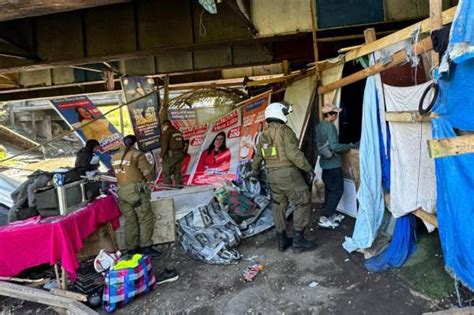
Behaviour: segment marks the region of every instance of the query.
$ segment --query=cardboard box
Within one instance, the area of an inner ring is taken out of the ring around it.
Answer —
[[[358,190],[360,183],[359,157],[359,150],[357,149],[350,149],[350,150],[343,154],[342,155],[342,168],[343,174],[345,178],[353,180],[356,186],[356,190]]]

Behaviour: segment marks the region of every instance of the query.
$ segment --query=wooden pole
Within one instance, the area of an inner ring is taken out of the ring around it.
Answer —
[[[118,98],[119,112],[120,123],[120,127],[122,135],[126,135],[124,133],[124,125],[123,108],[122,98],[119,94]]]
[[[313,45],[314,61],[316,64],[319,60],[319,56],[317,44],[317,19],[315,6],[314,4],[316,0],[309,0],[310,2],[310,7],[312,26],[312,33]],[[316,65],[316,70],[317,68],[317,63]]]
[[[160,117],[160,121],[162,122],[167,119],[168,119],[168,114],[169,94],[170,89],[169,84],[169,75],[166,75],[164,78],[164,94],[162,107],[160,113],[161,113]]]
[[[366,43],[368,43],[376,41],[376,35],[375,28],[369,28],[365,30],[364,31],[364,38]]]
[[[432,23],[431,27],[432,31],[442,28],[443,23],[442,12],[442,0],[430,0],[430,18]],[[439,56],[437,52],[433,51],[432,51],[431,55],[432,63],[432,69],[436,68],[439,64]]]
[[[379,63],[336,81],[328,84],[319,88],[319,93],[323,94],[335,89],[345,86],[366,78],[372,75],[376,74],[405,62],[407,56],[405,51],[401,51],[392,56],[392,61],[385,65],[379,62]],[[431,38],[428,37],[422,40],[418,43],[414,45],[413,50],[413,55],[419,55],[428,51],[432,50],[432,45]]]

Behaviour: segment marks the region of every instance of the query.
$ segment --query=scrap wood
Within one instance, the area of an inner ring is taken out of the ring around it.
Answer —
[[[2,281],[0,281],[0,295],[42,304],[65,309],[71,314],[84,315],[96,315],[98,313],[81,303],[72,299],[52,294],[46,291],[25,286],[10,283]]]
[[[436,139],[428,140],[428,145],[429,153],[431,158],[440,158],[459,155],[463,154],[474,153],[474,135],[468,135],[462,135],[457,137],[440,139]]]
[[[6,277],[0,276],[0,281],[7,281],[23,283],[35,283],[42,282],[46,279],[43,278],[37,279],[28,279],[12,277]]]
[[[470,315],[474,314],[474,307],[467,307],[459,308],[455,307],[447,310],[444,310],[436,312],[428,312],[422,314],[424,315]]]
[[[51,289],[50,292],[51,293],[59,296],[68,298],[82,302],[87,302],[87,297],[86,295],[75,292],[59,289]]]
[[[338,88],[343,87],[381,72],[401,64],[406,61],[407,55],[407,51],[401,51],[393,55],[392,59],[389,63],[385,64],[380,61],[374,65],[338,80],[325,85],[319,88],[319,94],[323,94]],[[413,45],[413,55],[417,56],[422,54],[432,49],[433,48],[431,39],[432,38],[428,37]]]
[[[343,55],[344,61],[345,62],[357,59],[364,56],[392,45],[410,38],[415,31],[420,28],[422,33],[426,33],[432,31],[432,22],[431,18],[427,18],[427,19],[384,37],[372,42],[366,44],[356,49],[350,51]],[[442,24],[444,25],[448,24],[452,22],[456,13],[457,7],[456,6],[442,12]],[[338,65],[329,63],[325,65],[327,69]]]
[[[433,119],[438,117],[438,115],[434,113],[433,113],[429,115],[421,115],[416,111],[405,111],[401,112],[385,112],[385,120],[389,122],[405,122],[409,123],[422,122],[429,122]]]
[[[436,216],[427,212],[420,208],[414,211],[413,210],[413,214],[424,221],[436,227],[436,228],[438,227],[438,223],[437,218]]]

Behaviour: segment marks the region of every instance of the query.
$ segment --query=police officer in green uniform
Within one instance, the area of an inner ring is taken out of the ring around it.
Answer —
[[[125,219],[125,235],[127,247],[131,252],[140,252],[146,255],[158,255],[159,253],[152,248],[152,239],[155,219],[150,202],[151,194],[146,182],[154,180],[153,169],[143,153],[134,147],[137,140],[134,135],[129,135],[124,138],[125,147],[112,156],[112,166],[115,172],[118,184],[118,188],[119,204]]]
[[[299,148],[297,138],[293,130],[287,125],[287,117],[292,108],[281,103],[272,103],[265,109],[265,115],[267,126],[260,137],[252,164],[255,178],[259,176],[262,160],[265,161],[268,172],[268,180],[272,193],[273,200],[272,213],[277,233],[279,251],[284,251],[292,244],[294,252],[301,252],[315,249],[315,243],[306,239],[304,235],[304,231],[309,222],[310,216],[310,191],[300,171],[301,170],[309,174],[310,178],[315,178],[311,166]],[[286,233],[286,218],[285,214],[288,207],[288,199],[296,206],[293,216],[295,234],[292,242]]]
[[[160,158],[164,175],[164,184],[171,186],[172,184],[172,176],[174,177],[175,185],[178,187],[183,187],[183,179],[181,173],[182,163],[184,156],[184,141],[182,133],[172,125],[172,124],[169,120],[165,120],[162,124],[161,147]]]

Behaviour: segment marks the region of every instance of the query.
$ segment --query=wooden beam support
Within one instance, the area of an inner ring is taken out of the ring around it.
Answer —
[[[424,221],[438,228],[438,223],[437,218],[436,216],[425,211],[420,208],[414,211],[413,210],[413,214]]]
[[[47,305],[68,310],[71,313],[77,315],[94,315],[98,313],[81,303],[66,297],[57,296],[43,290],[0,281],[0,295]]]
[[[358,45],[347,47],[342,48],[338,50],[338,53],[343,53],[356,49],[360,48],[363,45],[361,44],[359,45]]]
[[[374,52],[381,49],[409,38],[417,29],[419,25],[422,33],[431,31],[432,27],[432,23],[430,17],[416,24],[412,25],[392,34],[370,43],[362,46],[361,48],[348,52],[345,56],[345,61],[351,61]],[[457,7],[452,7],[442,13],[442,24],[444,25],[452,22],[454,18],[456,11]]]
[[[315,1],[313,0],[309,0],[310,4],[310,10],[312,26],[312,36],[313,46],[314,62],[316,67],[316,71],[317,77],[318,79],[320,76],[320,74],[317,63],[319,60],[319,55],[317,41],[317,23],[316,18],[317,20],[317,15],[315,5]]]
[[[326,93],[330,91],[353,83],[391,68],[400,64],[406,61],[407,55],[405,51],[400,51],[393,56],[391,62],[384,64],[380,62],[372,66],[367,68],[334,82],[328,84],[319,88],[319,93],[322,94]],[[428,51],[432,49],[432,45],[431,38],[428,37],[422,40],[418,43],[414,45],[413,50],[413,55],[419,55]]]
[[[316,73],[315,68],[310,68],[309,70],[303,71],[296,71],[288,75],[279,75],[272,78],[252,81],[247,82],[246,85],[247,86],[251,87],[264,85],[285,82],[290,83],[304,78],[310,75],[312,75]]]
[[[429,122],[433,119],[438,117],[438,115],[433,113],[430,115],[421,115],[417,112],[413,111],[414,112],[385,112],[385,120],[389,122],[404,122],[408,123],[425,122]]]
[[[474,135],[470,134],[471,135],[465,135],[452,138],[436,139],[428,140],[428,145],[429,153],[431,158],[439,158],[459,155],[463,154],[474,153]]]
[[[430,17],[432,25],[432,31],[442,28],[443,23],[442,12],[442,0],[430,0]],[[436,68],[439,64],[439,56],[437,52],[433,51],[432,51],[431,55],[432,65],[432,69]]]

